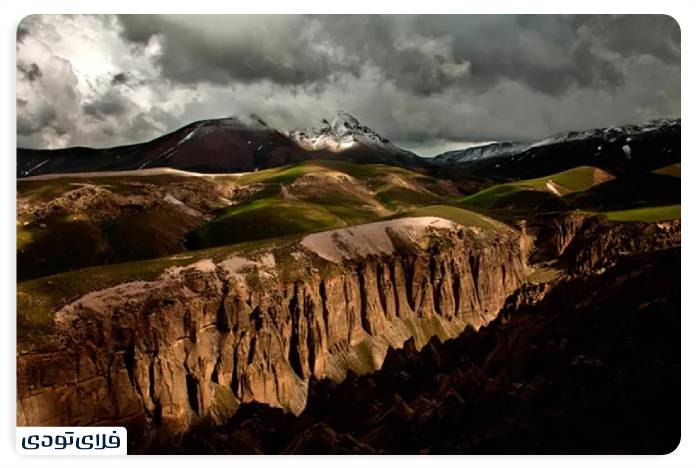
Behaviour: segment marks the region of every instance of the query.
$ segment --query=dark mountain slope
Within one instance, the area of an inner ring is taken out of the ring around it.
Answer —
[[[17,160],[18,177],[41,174],[131,170],[156,167],[165,167],[204,172],[240,172],[286,164],[308,158],[307,154],[292,141],[258,119],[249,119],[245,122],[235,118],[195,122],[176,131],[145,143],[103,149],[79,147],[55,150],[36,150],[18,149]]]
[[[633,172],[650,171],[681,161],[681,119],[662,119],[639,125],[590,130],[558,135],[530,145],[517,146],[506,144],[500,147],[492,145],[483,148],[470,148],[461,151],[446,153],[435,158],[432,163],[441,168],[440,173],[447,173],[454,167],[468,177],[497,180],[516,180],[540,177],[580,166],[594,166],[608,171],[615,175]],[[519,151],[510,150],[511,146]]]
[[[44,174],[133,170],[158,167],[164,167],[208,173],[246,172],[315,159],[339,160],[364,164],[381,163],[403,167],[420,168],[428,166],[428,162],[414,154],[393,145],[346,113],[339,113],[328,126],[327,136],[320,132],[327,130],[326,126],[317,127],[323,142],[338,138],[342,140],[338,147],[330,145],[308,145],[298,136],[304,132],[293,132],[289,137],[274,129],[256,117],[206,120],[193,123],[173,132],[145,143],[109,148],[94,148],[78,147],[54,150],[17,149],[17,178]]]

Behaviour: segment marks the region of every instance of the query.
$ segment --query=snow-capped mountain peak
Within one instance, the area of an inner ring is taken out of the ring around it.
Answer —
[[[680,127],[681,123],[680,119],[665,118],[648,121],[642,124],[627,125],[604,128],[600,128],[557,134],[536,142],[531,143],[511,141],[496,142],[443,153],[432,159],[435,164],[443,165],[452,164],[458,165],[481,162],[485,160],[507,158],[517,158],[521,155],[525,155],[530,158],[534,158],[537,152],[547,150],[555,145],[570,145],[591,142],[594,148],[593,154],[597,156],[607,152],[612,145],[618,145],[627,159],[631,158],[631,145],[632,140],[648,137],[659,132],[668,132]],[[624,145],[628,149],[623,149]]]
[[[353,116],[342,110],[338,110],[332,120],[323,119],[318,126],[307,129],[295,130],[289,133],[290,137],[306,150],[328,150],[334,152],[340,152],[361,145],[373,146],[377,145],[386,146],[389,142],[371,129],[363,125]]]

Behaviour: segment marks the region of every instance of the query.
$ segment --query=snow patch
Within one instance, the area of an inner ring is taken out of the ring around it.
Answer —
[[[553,193],[558,196],[562,196],[561,194],[555,186],[555,184],[550,180],[548,181],[547,181],[545,185],[547,189]]]
[[[33,172],[37,169],[41,167],[50,161],[51,160],[47,159],[43,161],[32,167],[28,170],[24,172],[24,175],[28,175]]]
[[[200,212],[188,206],[167,192],[163,200],[164,201],[178,207],[185,213],[191,216],[198,217],[203,216]]]
[[[203,259],[189,265],[181,266],[174,266],[166,269],[161,277],[171,279],[180,276],[183,271],[193,269],[205,273],[214,273],[216,270],[216,266],[212,259]]]
[[[152,282],[142,281],[133,281],[86,294],[75,301],[63,307],[56,313],[55,320],[56,325],[61,326],[70,326],[70,323],[75,316],[79,315],[79,311],[86,309],[94,313],[103,317],[107,316],[114,310],[114,306],[131,300],[135,300],[151,291]]]
[[[246,280],[245,273],[256,268],[260,276],[270,278],[274,276],[276,264],[274,255],[271,253],[266,253],[255,259],[252,259],[235,255],[220,262],[219,267],[223,269],[226,273],[244,284]]]

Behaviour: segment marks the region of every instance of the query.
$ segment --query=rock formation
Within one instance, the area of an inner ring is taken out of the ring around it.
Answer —
[[[568,244],[560,258],[569,273],[573,274],[597,272],[601,272],[615,264],[621,256],[634,255],[669,248],[681,245],[681,220],[677,220],[653,223],[640,222],[626,223],[610,223],[598,218],[591,218],[581,226]]]
[[[152,281],[131,281],[88,294],[54,312],[53,347],[23,349],[18,356],[17,425],[126,425],[131,433],[130,440],[142,445],[177,437],[197,425],[223,424],[242,403],[257,402],[298,414],[306,407],[309,378],[341,382],[350,371],[360,374],[380,369],[389,348],[400,348],[411,338],[419,349],[434,335],[442,340],[458,336],[467,326],[476,329],[494,320],[507,299],[523,282],[524,262],[518,231],[502,226],[495,228],[464,227],[440,218],[405,218],[310,235],[299,241],[275,242],[252,250],[216,258],[199,258],[189,266],[169,268]]]

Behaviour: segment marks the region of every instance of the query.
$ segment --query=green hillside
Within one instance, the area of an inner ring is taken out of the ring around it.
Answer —
[[[484,208],[512,208],[525,207],[531,204],[545,205],[554,197],[561,197],[570,193],[586,190],[605,181],[610,180],[612,176],[598,168],[586,166],[582,166],[562,172],[539,178],[519,181],[503,184],[495,185],[462,199],[461,203],[465,205]]]
[[[631,221],[654,222],[672,220],[681,218],[681,205],[670,205],[668,206],[663,206],[640,208],[626,210],[605,212],[608,219],[615,221],[631,222]]]

